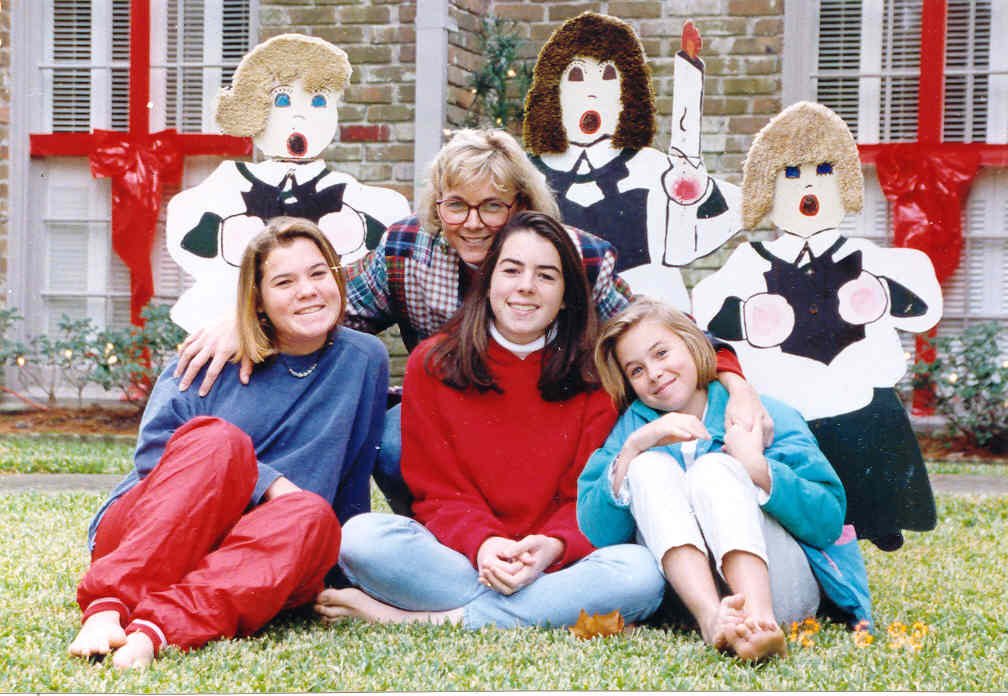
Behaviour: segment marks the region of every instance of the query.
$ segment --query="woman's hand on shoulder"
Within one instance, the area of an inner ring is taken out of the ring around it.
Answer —
[[[202,367],[209,362],[204,378],[199,388],[199,396],[206,396],[225,365],[238,352],[238,343],[236,325],[234,319],[224,319],[202,328],[186,337],[179,349],[179,359],[173,376],[180,378],[179,387],[180,391],[185,391],[192,384]],[[246,358],[241,363],[240,378],[243,384],[247,384],[251,375],[252,367],[251,361]]]

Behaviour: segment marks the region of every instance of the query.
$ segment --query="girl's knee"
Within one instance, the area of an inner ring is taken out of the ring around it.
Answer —
[[[686,473],[688,483],[691,496],[694,500],[699,496],[710,498],[716,498],[725,491],[727,487],[732,488],[736,487],[742,483],[742,476],[748,481],[748,476],[741,464],[731,456],[721,452],[716,452],[705,455],[697,459]]]
[[[663,452],[650,450],[641,453],[632,460],[628,466],[626,477],[630,484],[645,484],[660,472],[664,475],[670,473],[674,476],[682,476],[682,469],[678,462],[673,456]]]
[[[404,526],[411,522],[419,524],[410,519],[387,513],[370,512],[357,515],[347,520],[342,529],[342,548],[340,554],[340,562],[352,568],[361,564],[382,562],[378,557],[384,554],[385,550],[390,548],[389,539],[401,531]]]
[[[628,592],[643,597],[656,596],[659,603],[664,591],[665,579],[652,553],[643,545],[629,543],[606,547],[603,551],[604,560],[618,576],[619,585]]]
[[[208,468],[216,466],[243,478],[253,477],[253,484],[258,475],[255,451],[250,436],[237,426],[220,418],[208,416],[198,416],[188,421],[173,434],[166,448],[166,452],[179,447],[196,448],[200,456],[200,465]]]

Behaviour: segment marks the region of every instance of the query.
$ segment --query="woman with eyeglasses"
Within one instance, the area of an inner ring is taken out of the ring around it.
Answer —
[[[416,216],[391,225],[378,247],[347,268],[348,288],[347,326],[375,334],[397,324],[407,349],[411,351],[419,342],[439,332],[457,310],[474,284],[491,242],[510,218],[522,211],[538,211],[560,220],[559,208],[542,175],[528,159],[518,142],[504,130],[458,130],[430,164],[427,185],[419,197]],[[600,320],[608,319],[627,305],[631,294],[627,284],[615,273],[616,252],[610,243],[583,231],[567,228],[574,240],[587,275],[591,296]],[[207,394],[219,370],[234,353],[235,339],[233,327],[223,324],[194,333],[184,342],[176,374],[185,390],[209,359],[200,393]],[[409,515],[412,498],[402,479],[399,464],[401,451],[400,412],[398,405],[389,411],[374,477],[395,513]],[[718,376],[733,397],[727,413],[749,425],[756,419],[773,429],[755,391],[745,381],[733,353],[727,348],[718,350]],[[251,367],[242,365],[242,379],[247,379]]]

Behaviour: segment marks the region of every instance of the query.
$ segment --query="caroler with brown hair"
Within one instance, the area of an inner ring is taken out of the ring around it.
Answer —
[[[112,653],[116,667],[144,667],[168,644],[188,651],[215,639],[255,633],[283,609],[309,603],[322,588],[325,576],[338,559],[341,525],[353,515],[370,510],[369,482],[383,423],[388,370],[386,350],[377,338],[338,326],[345,310],[345,288],[338,256],[318,227],[306,220],[277,217],[247,247],[239,275],[237,319],[241,356],[256,362],[255,378],[247,388],[239,383],[237,364],[226,366],[214,391],[204,398],[179,390],[170,364],[154,386],[141,423],[133,469],[95,516],[88,533],[93,562],[78,586],[77,599],[83,613],[83,627],[68,649],[72,655],[87,657]]]
[[[592,614],[619,610],[628,622],[642,620],[661,602],[663,581],[655,562],[642,547],[627,544],[596,551],[577,527],[575,513],[576,480],[589,454],[605,440],[617,413],[600,387],[590,358],[597,323],[586,277],[570,232],[547,215],[526,212],[517,214],[497,234],[487,254],[484,271],[460,311],[439,334],[420,344],[410,357],[404,386],[402,471],[413,497],[414,517],[374,513],[353,518],[345,528],[340,567],[357,588],[324,590],[315,608],[328,621],[351,617],[380,622],[456,622],[466,627],[574,624],[581,608]]]

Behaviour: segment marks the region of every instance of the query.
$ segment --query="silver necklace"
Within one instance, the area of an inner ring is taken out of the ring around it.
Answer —
[[[290,375],[296,378],[301,379],[309,376],[316,368],[319,362],[318,360],[305,370],[301,371],[294,370],[284,359],[283,361]]]
[[[278,354],[280,358],[290,375],[296,378],[301,379],[308,377],[318,366],[322,355],[325,350],[333,344],[332,338],[325,343],[322,349],[319,349],[315,362],[306,369],[301,371],[296,370],[291,367],[286,360],[283,354]]]

